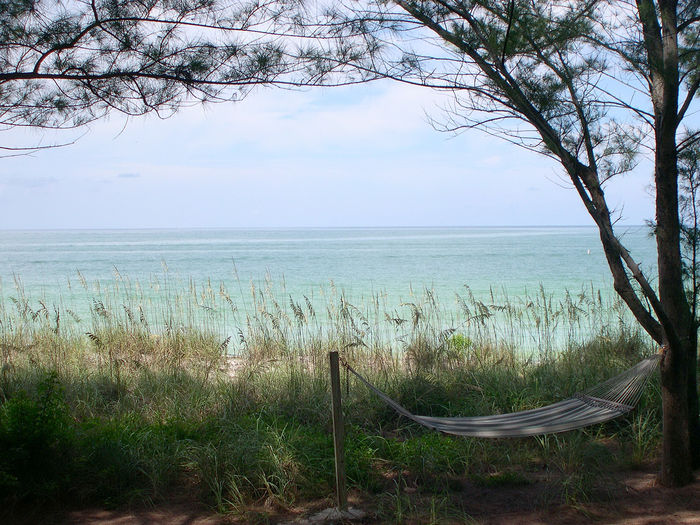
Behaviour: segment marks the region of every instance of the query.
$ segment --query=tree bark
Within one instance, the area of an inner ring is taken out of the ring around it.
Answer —
[[[661,367],[663,418],[663,439],[661,472],[659,481],[662,485],[672,487],[685,485],[691,482],[693,478],[690,453],[690,438],[688,422],[688,392],[686,348],[669,345]]]
[[[700,469],[700,401],[698,396],[697,373],[698,352],[697,351],[697,329],[694,325],[690,335],[690,345],[688,359],[688,399],[689,441],[691,457],[691,464],[693,469]]]
[[[657,117],[656,142],[656,173],[657,252],[658,256],[659,296],[668,320],[664,329],[666,340],[666,355],[661,367],[663,415],[663,450],[660,482],[667,486],[683,486],[692,480],[692,461],[690,443],[690,412],[689,393],[691,386],[691,353],[696,353],[698,348],[692,348],[695,338],[691,336],[693,322],[690,316],[690,309],[684,293],[680,248],[680,222],[678,212],[677,160],[675,136],[675,108],[672,97],[665,97],[661,104],[663,109]]]
[[[693,470],[700,468],[700,399],[698,399],[698,332],[697,325],[693,324],[689,334],[690,344],[688,350],[688,425],[690,448],[690,459]],[[695,320],[695,316],[693,316],[693,321]]]
[[[663,432],[664,440],[660,482],[667,486],[680,486],[692,481],[692,464],[690,442],[690,413],[689,392],[691,380],[690,356],[698,350],[692,347],[695,338],[691,337],[693,322],[690,316],[690,309],[684,292],[680,248],[680,221],[678,213],[677,159],[675,136],[675,107],[673,98],[664,89],[664,98],[659,105],[662,109],[657,116],[656,143],[656,181],[657,245],[659,285],[659,296],[668,319],[664,330],[666,338],[666,355],[661,368],[663,415]]]

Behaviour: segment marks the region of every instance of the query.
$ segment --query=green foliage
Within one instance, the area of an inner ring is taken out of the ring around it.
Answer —
[[[386,441],[381,452],[395,464],[395,468],[408,471],[415,476],[420,484],[435,482],[435,478],[441,478],[442,483],[448,483],[450,476],[461,475],[468,471],[469,465],[472,458],[473,440],[456,438],[449,436],[442,436],[436,433],[427,433],[414,436],[401,441]]]
[[[480,474],[476,474],[472,476],[473,481],[478,485],[490,488],[495,488],[507,486],[520,486],[529,484],[531,482],[520,472],[507,470],[486,475]]]
[[[466,355],[473,345],[473,341],[467,336],[460,333],[455,333],[449,340],[449,346],[455,351],[462,355]]]
[[[5,492],[21,499],[29,495],[36,498],[52,500],[65,495],[72,483],[77,464],[73,448],[75,437],[75,430],[71,422],[69,411],[63,396],[63,391],[55,371],[44,374],[38,385],[36,394],[31,396],[25,392],[21,392],[0,407],[0,449],[4,450],[0,458],[0,482]]]
[[[127,2],[104,0],[89,2],[51,2],[43,0],[12,0],[0,2],[0,92],[3,100],[0,121],[8,129],[18,126],[72,128],[102,117],[114,109],[133,116],[155,111],[162,115],[172,114],[182,104],[188,102],[238,99],[254,85],[280,83],[302,85],[319,83],[313,68],[319,59],[296,51],[296,46],[275,34],[293,33],[296,7],[287,2],[221,2],[214,0]],[[246,38],[248,32],[254,33],[256,38]]]

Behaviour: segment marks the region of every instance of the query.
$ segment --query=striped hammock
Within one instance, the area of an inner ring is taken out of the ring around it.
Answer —
[[[661,355],[654,355],[643,360],[631,368],[612,378],[583,392],[575,394],[567,399],[544,407],[512,413],[488,416],[466,417],[435,417],[415,415],[378,389],[345,362],[345,367],[388,405],[402,415],[421,425],[444,433],[465,436],[493,438],[506,438],[523,437],[568,431],[611,420],[632,410],[640,399],[644,387],[648,379],[658,366]]]

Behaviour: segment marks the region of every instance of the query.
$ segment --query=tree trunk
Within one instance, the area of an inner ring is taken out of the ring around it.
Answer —
[[[677,170],[675,147],[675,135],[669,136],[658,132],[665,127],[657,127],[656,177],[657,243],[660,300],[667,318],[664,328],[666,336],[666,354],[661,367],[661,375],[663,414],[663,450],[660,482],[666,486],[682,486],[692,481],[691,429],[693,425],[690,419],[692,403],[689,399],[689,392],[692,387],[691,354],[696,354],[695,338],[691,335],[694,330],[689,305],[685,297],[681,267],[680,242],[680,223],[678,215]],[[669,141],[673,141],[673,147],[669,147]]]
[[[696,353],[698,348],[691,348],[695,340],[691,335],[694,325],[684,289],[680,248],[680,220],[678,210],[678,175],[675,119],[677,104],[676,92],[672,89],[665,89],[661,100],[657,100],[655,170],[659,296],[666,318],[664,324],[666,355],[661,367],[662,400],[663,406],[663,450],[660,482],[667,486],[682,486],[692,481],[692,466],[690,440],[689,400],[691,352]],[[667,88],[674,83],[667,79]]]
[[[667,486],[682,486],[692,481],[691,428],[689,399],[691,352],[695,353],[692,318],[690,306],[685,295],[680,248],[680,225],[678,195],[678,152],[676,138],[678,127],[679,67],[677,23],[677,1],[658,1],[658,19],[652,2],[637,0],[640,18],[643,24],[651,71],[655,129],[655,174],[659,295],[665,317],[662,321],[666,354],[661,367],[663,415],[663,450],[660,482]]]
[[[700,406],[698,394],[697,375],[697,362],[698,358],[697,345],[697,329],[694,325],[690,335],[690,345],[688,357],[688,402],[689,440],[692,469],[700,469]]]
[[[688,407],[688,393],[687,354],[687,348],[669,345],[662,366],[661,375],[662,383],[663,423],[663,439],[662,462],[660,477],[660,483],[665,486],[684,486],[693,480],[690,453]]]

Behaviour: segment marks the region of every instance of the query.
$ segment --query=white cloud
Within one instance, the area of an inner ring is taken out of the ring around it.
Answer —
[[[433,131],[424,115],[439,106],[439,97],[432,91],[387,83],[301,92],[264,89],[239,103],[189,108],[167,121],[152,117],[125,121],[118,116],[93,124],[89,133],[73,146],[43,151],[32,157],[5,159],[0,164],[0,226],[5,227],[55,227],[263,226],[585,224],[590,222],[573,191],[546,180],[557,177],[555,163],[476,131],[453,136]],[[609,190],[637,223],[648,216],[648,201],[638,181],[631,179]],[[21,172],[23,185],[13,183]]]

